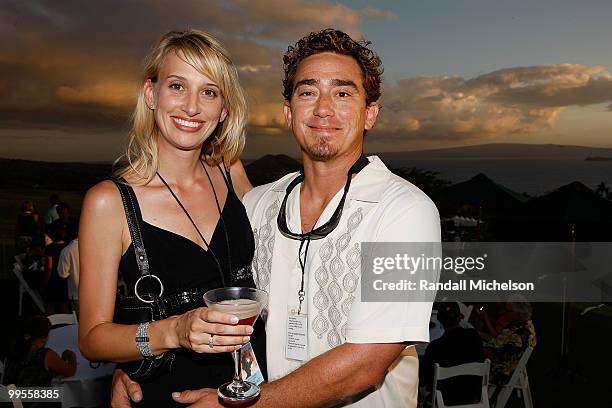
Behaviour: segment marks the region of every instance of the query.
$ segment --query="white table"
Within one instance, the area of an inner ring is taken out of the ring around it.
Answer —
[[[49,338],[46,346],[55,351],[61,356],[62,352],[66,349],[74,351],[76,355],[77,367],[75,375],[71,377],[60,377],[54,378],[54,385],[57,386],[61,385],[63,389],[63,397],[62,408],[69,408],[75,406],[87,408],[99,406],[105,402],[110,392],[109,388],[110,378],[116,365],[112,363],[91,363],[81,355],[78,345],[78,325],[69,325],[50,330]]]

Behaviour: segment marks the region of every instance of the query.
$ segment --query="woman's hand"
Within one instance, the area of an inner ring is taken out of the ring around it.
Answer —
[[[253,331],[253,327],[246,325],[237,325],[239,319],[233,315],[212,310],[206,307],[203,307],[187,312],[176,319],[175,330],[177,342],[179,346],[200,353],[217,353],[228,352],[236,350],[242,345],[250,340],[250,335]]]

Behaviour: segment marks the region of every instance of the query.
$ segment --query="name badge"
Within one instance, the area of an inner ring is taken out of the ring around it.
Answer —
[[[247,381],[259,385],[264,382],[264,378],[262,374],[250,341],[242,347],[241,354],[241,361],[242,377]]]
[[[299,314],[301,315],[289,313],[287,323],[286,348],[286,358],[294,360],[305,361],[308,359],[308,347],[307,342],[308,320],[307,315]]]

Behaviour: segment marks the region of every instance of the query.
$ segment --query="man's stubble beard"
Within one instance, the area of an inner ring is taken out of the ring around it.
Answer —
[[[322,136],[317,138],[315,142],[311,144],[306,144],[305,150],[308,155],[312,160],[319,161],[325,161],[329,160],[335,156],[338,152],[339,148],[330,142],[331,137]]]

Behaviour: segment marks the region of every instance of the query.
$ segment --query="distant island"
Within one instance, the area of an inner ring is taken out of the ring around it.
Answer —
[[[612,158],[612,148],[603,148],[583,146],[565,145],[543,144],[499,143],[491,143],[476,145],[436,149],[396,152],[378,152],[380,156],[389,160],[406,159],[473,159],[477,158],[488,159],[570,159],[583,161],[587,158]]]
[[[585,161],[602,161],[606,162],[608,161],[612,161],[612,157],[593,156],[591,157],[587,157],[586,156]]]

